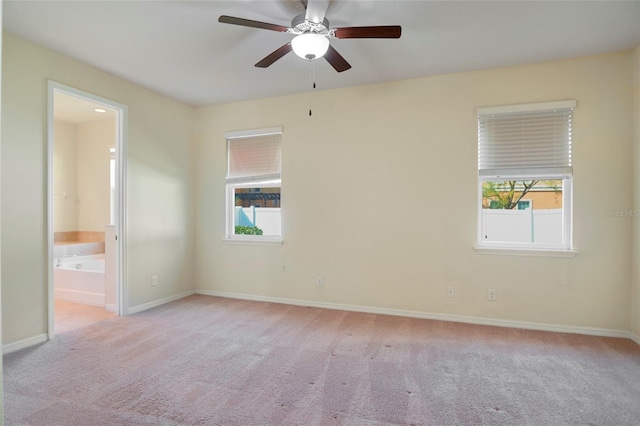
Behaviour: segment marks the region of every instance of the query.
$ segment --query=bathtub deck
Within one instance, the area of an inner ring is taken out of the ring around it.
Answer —
[[[55,300],[55,333],[59,334],[87,326],[113,316],[115,316],[115,313],[106,311],[103,307],[99,307],[63,301],[61,300]]]

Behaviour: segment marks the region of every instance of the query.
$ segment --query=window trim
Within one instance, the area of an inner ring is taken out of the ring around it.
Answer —
[[[476,110],[477,115],[501,114],[505,114],[523,112],[534,112],[557,109],[575,108],[577,103],[575,100],[565,100],[561,101],[556,101],[532,103],[506,105],[500,106],[478,107]]]
[[[228,244],[271,246],[279,246],[283,244],[283,229],[282,214],[280,218],[280,236],[252,235],[236,235],[234,226],[235,188],[251,188],[261,184],[261,187],[279,187],[282,195],[282,171],[276,175],[264,176],[262,180],[255,177],[227,179],[225,179],[225,229],[223,241]],[[282,135],[283,131],[283,127],[272,127],[262,129],[235,131],[225,133],[225,143],[227,147],[227,158],[228,160],[229,140],[267,136],[274,135]],[[278,208],[282,211],[282,202],[280,201]],[[228,173],[228,163],[226,173]],[[282,150],[280,154],[282,157]]]
[[[573,246],[573,174],[572,167],[554,170],[529,168],[517,170],[505,170],[490,172],[480,169],[478,164],[477,211],[477,233],[475,250],[479,254],[499,254],[565,257],[572,257],[576,252]],[[532,179],[561,179],[563,183],[563,193],[562,244],[515,243],[509,242],[483,241],[483,232],[482,183],[486,181],[505,180],[529,180]],[[575,108],[576,100],[566,100],[564,101],[523,104],[476,108],[477,116],[492,114],[505,114],[523,112],[537,112],[545,110]]]
[[[232,131],[224,133],[225,141],[226,142],[230,139],[237,139],[258,137],[274,135],[278,134],[283,135],[283,127],[272,127],[270,128],[264,128],[260,129],[248,130]]]
[[[281,246],[285,241],[281,238],[270,237],[256,238],[249,238],[251,237],[255,237],[257,236],[244,235],[240,235],[233,238],[224,238],[223,241],[224,243],[234,245],[245,245],[268,246]]]
[[[574,249],[563,250],[557,249],[543,249],[523,248],[519,249],[503,247],[493,247],[475,246],[474,249],[477,254],[482,255],[496,255],[519,256],[544,257],[573,258],[578,252],[578,251]]]
[[[234,214],[232,214],[232,208],[235,208],[235,188],[250,188],[259,185],[265,188],[273,188],[275,187],[280,188],[282,194],[281,178],[277,180],[257,181],[238,183],[226,183],[226,224],[225,241],[247,242],[264,241],[268,241],[281,244],[283,240],[282,235],[282,217],[280,218],[281,226],[281,232],[279,236],[251,235],[238,235],[231,232],[234,228]]]

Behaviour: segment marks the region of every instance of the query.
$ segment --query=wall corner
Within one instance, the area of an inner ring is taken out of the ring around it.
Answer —
[[[632,115],[633,137],[633,203],[634,211],[640,211],[640,44],[632,51],[632,72],[633,76],[632,85],[633,107]],[[631,300],[631,330],[636,336],[640,335],[640,218],[634,216],[632,240],[632,267]]]

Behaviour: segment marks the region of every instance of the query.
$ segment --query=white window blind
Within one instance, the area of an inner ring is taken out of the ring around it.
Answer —
[[[572,174],[572,112],[576,101],[564,101],[539,104],[531,104],[508,107],[478,108],[478,159],[479,175],[487,177],[530,176],[564,176]]]
[[[262,134],[258,134],[250,136],[244,135],[240,137],[227,136],[228,154],[227,183],[249,182],[256,181],[264,181],[276,179],[280,179],[281,167],[281,133]]]

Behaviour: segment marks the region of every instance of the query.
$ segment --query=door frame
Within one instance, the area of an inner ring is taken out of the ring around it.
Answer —
[[[116,241],[116,315],[125,316],[128,312],[128,295],[125,277],[126,223],[126,183],[127,175],[126,158],[127,136],[127,120],[128,110],[126,105],[50,80],[48,80],[48,103],[47,120],[48,128],[47,171],[47,246],[48,315],[48,339],[55,337],[54,322],[54,288],[53,269],[54,225],[53,152],[54,144],[54,93],[61,93],[104,106],[116,110],[116,192],[116,219],[115,223]]]

